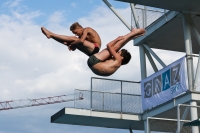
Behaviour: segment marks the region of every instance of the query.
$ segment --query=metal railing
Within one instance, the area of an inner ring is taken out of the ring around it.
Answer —
[[[183,131],[186,127],[188,130],[188,132],[198,132],[200,131],[200,127],[196,126],[192,126],[184,125],[185,124],[188,122],[194,121],[195,120],[199,118],[198,116],[200,116],[200,105],[199,107],[196,103],[196,106],[193,102],[193,104],[189,103],[191,104],[179,104],[177,107],[177,132],[175,133],[182,133],[182,129]]]
[[[91,80],[91,91],[87,90],[76,90],[76,93],[80,93],[84,95],[84,99],[80,101],[76,101],[75,106],[75,108],[88,109],[99,111],[112,112],[122,113],[133,114],[141,114],[142,112],[142,103],[141,99],[140,82],[136,82],[120,80],[109,79],[92,77]]]
[[[112,112],[120,113],[133,114],[141,114],[142,112],[141,95],[124,94],[120,93],[102,92],[96,91],[92,91],[92,96],[93,94],[92,101],[92,109],[91,106],[91,101],[90,99],[91,91],[87,90],[76,90],[76,93],[81,93],[84,95],[84,99],[80,101],[76,101],[75,108],[84,109],[89,109],[97,111]]]
[[[147,27],[157,20],[166,13],[169,11],[167,10],[158,8],[150,7],[141,5],[137,5],[135,6],[135,10],[137,17],[136,15],[137,20],[135,20],[139,23],[139,27],[147,28],[145,27]],[[131,27],[137,27],[135,23],[135,21],[132,13],[131,18]]]

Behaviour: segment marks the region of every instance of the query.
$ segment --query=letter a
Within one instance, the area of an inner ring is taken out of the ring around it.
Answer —
[[[167,75],[166,73],[165,82],[164,88],[166,88],[167,83],[170,87],[170,85],[169,80]]]

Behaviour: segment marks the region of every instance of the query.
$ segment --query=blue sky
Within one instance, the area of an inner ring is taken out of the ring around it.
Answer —
[[[129,31],[101,0],[1,0],[0,3],[0,82],[1,85],[0,90],[0,101],[14,100],[31,98],[40,98],[52,96],[72,94],[76,88],[77,89],[90,90],[90,77],[98,77],[89,70],[86,63],[88,57],[79,51],[69,52],[67,48],[51,39],[47,39],[41,32],[40,27],[43,26],[56,33],[68,35],[73,35],[69,30],[69,26],[74,22],[78,22],[85,27],[92,27],[98,32],[101,37],[102,43],[102,48],[105,48],[107,43],[117,37],[128,33]],[[50,117],[58,111],[65,107],[72,106],[72,103],[63,103],[61,104],[57,104],[45,106],[17,109],[9,110],[0,112],[0,133],[57,133],[108,133],[112,132],[119,133],[125,133],[130,132],[127,130],[111,129],[105,128],[89,127],[70,125],[54,124],[50,123]],[[124,47],[130,51],[131,51],[132,59],[129,64],[120,68],[116,73],[108,78],[136,81],[140,81],[140,76],[139,55],[138,47],[133,47],[133,42],[131,41]],[[108,0],[120,13],[124,17],[126,21],[130,23],[130,9],[128,4],[119,2],[112,0]],[[174,58],[166,57],[166,53],[162,51],[157,51],[158,55],[165,60],[167,64],[175,60]],[[152,73],[152,68],[147,71]],[[173,54],[173,56],[180,56],[177,54]]]

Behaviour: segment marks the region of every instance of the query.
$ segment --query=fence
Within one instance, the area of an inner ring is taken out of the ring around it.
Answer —
[[[177,119],[171,119],[161,118],[149,117],[148,120],[148,133],[178,133],[177,130]],[[183,127],[180,133],[192,133],[191,131],[191,127]]]
[[[147,127],[148,133],[155,131],[161,133],[165,132],[170,133],[192,133],[192,126],[183,126],[185,123],[190,122],[192,117],[196,117],[197,114],[199,117],[200,110],[200,106],[195,106],[184,104],[179,104],[177,107],[177,119],[158,118],[152,117],[148,117],[147,120]],[[195,108],[196,112],[197,113],[191,113],[191,109],[193,112]],[[197,126],[194,128],[198,128],[199,132],[200,130],[198,126]]]
[[[200,116],[200,106],[196,106],[184,104],[179,104],[177,108],[177,116],[178,114],[177,118],[178,122],[177,124],[177,128],[180,132],[181,133],[183,132],[184,133],[185,130],[187,131],[185,133],[192,133],[192,126],[183,126],[183,124],[187,123],[183,120],[188,120],[192,121],[193,118],[198,119],[196,118],[200,118],[197,116]],[[197,125],[195,128],[199,128]],[[198,129],[199,130],[200,132],[200,129]]]
[[[92,77],[91,80],[91,91],[87,90],[76,90],[76,93],[80,93],[83,94],[84,99],[80,101],[76,101],[75,106],[75,108],[90,109],[98,111],[115,112],[120,113],[137,114],[141,114],[142,112],[141,96],[140,87],[140,83],[138,82],[127,81],[119,80],[108,79],[100,78],[96,78]]]
[[[168,10],[157,8],[149,7],[140,5],[136,5],[135,7],[135,11],[137,16],[135,17],[137,17],[137,21],[139,24],[139,26],[145,28],[152,24],[152,23],[158,19],[166,13],[168,12]],[[135,22],[133,15],[132,13],[131,18],[131,25],[132,27],[136,27]]]

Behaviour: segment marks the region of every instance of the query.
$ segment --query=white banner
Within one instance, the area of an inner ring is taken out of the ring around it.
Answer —
[[[141,81],[142,101],[142,106],[143,110],[146,110],[159,105],[168,101],[172,99],[178,95],[188,90],[187,86],[186,86],[185,67],[185,59],[184,57],[171,64],[159,71],[145,79]]]

